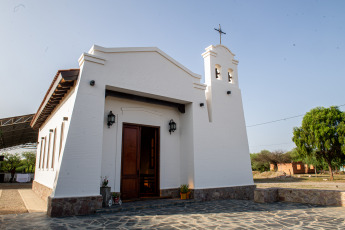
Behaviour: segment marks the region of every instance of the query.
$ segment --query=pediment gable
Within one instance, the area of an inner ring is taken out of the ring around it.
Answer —
[[[89,50],[88,54],[94,55],[96,52],[107,53],[126,53],[147,52],[156,52],[171,63],[173,64],[191,76],[198,79],[201,79],[201,75],[194,73],[190,70],[174,59],[160,49],[156,47],[128,47],[112,48],[108,48],[96,45],[93,45],[91,49]]]

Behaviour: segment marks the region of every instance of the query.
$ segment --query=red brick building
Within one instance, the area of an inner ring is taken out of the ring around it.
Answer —
[[[305,174],[314,173],[314,169],[315,170],[313,165],[304,164],[301,162],[294,162],[290,163],[278,163],[277,166],[278,166],[277,171],[281,171],[286,173],[288,175],[301,174]],[[275,167],[274,164],[270,164],[270,171],[275,171]]]

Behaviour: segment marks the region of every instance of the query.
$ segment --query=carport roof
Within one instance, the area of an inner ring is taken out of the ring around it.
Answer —
[[[35,114],[30,114],[26,115],[18,116],[6,118],[0,118],[0,149],[8,148],[11,147],[28,143],[33,143],[37,142],[38,135],[38,131],[31,128],[30,124]]]

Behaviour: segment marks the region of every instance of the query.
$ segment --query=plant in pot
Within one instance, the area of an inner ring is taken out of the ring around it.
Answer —
[[[112,188],[108,187],[108,180],[106,176],[105,177],[101,177],[101,181],[100,194],[101,194],[103,198],[102,207],[111,206],[111,189]]]
[[[180,193],[181,199],[189,199],[190,192],[189,185],[187,184],[182,184],[180,187]]]
[[[120,204],[121,206],[122,201],[120,199],[120,193],[116,192],[112,192],[113,203],[116,204]]]
[[[101,177],[101,187],[109,187],[107,186],[108,184],[108,180],[106,176],[105,177]]]

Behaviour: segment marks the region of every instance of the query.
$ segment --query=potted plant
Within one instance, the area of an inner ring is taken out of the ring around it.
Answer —
[[[120,193],[116,192],[112,192],[113,203],[116,204],[121,204],[120,197]]]
[[[187,199],[189,199],[190,192],[189,185],[187,184],[182,184],[180,187],[180,195],[182,200]]]
[[[101,187],[109,187],[107,186],[108,184],[108,180],[106,176],[105,177],[101,177]]]
[[[106,176],[105,177],[101,177],[101,181],[100,194],[101,194],[103,198],[102,207],[105,207],[110,206],[111,198],[111,189],[112,188],[108,187],[108,180]]]

